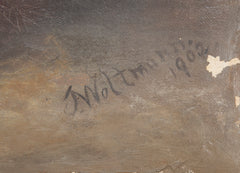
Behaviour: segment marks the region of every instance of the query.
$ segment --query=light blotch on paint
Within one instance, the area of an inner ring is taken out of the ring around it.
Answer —
[[[235,122],[235,124],[239,129],[240,127],[240,120],[239,120]]]
[[[220,61],[220,57],[219,56],[215,57],[210,55],[208,55],[208,59],[206,60],[210,63],[206,66],[206,70],[212,73],[212,76],[216,78],[218,74],[220,74],[223,70],[224,68],[232,66],[238,64],[240,64],[240,60],[237,58],[231,59],[231,60],[226,62],[224,61]]]
[[[188,170],[187,173],[194,173],[194,171],[192,170]]]
[[[237,108],[240,104],[240,97],[239,96],[235,96],[235,104]]]

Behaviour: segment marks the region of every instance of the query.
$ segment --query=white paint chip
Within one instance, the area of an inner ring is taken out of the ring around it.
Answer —
[[[235,96],[235,104],[237,108],[240,104],[240,97],[239,96]]]
[[[210,63],[206,66],[206,70],[212,73],[212,76],[216,78],[218,74],[220,74],[223,70],[224,68],[232,66],[238,64],[240,64],[240,60],[237,58],[231,59],[231,60],[226,62],[224,61],[220,61],[220,57],[219,56],[215,57],[210,55],[208,55],[208,59],[206,60]]]

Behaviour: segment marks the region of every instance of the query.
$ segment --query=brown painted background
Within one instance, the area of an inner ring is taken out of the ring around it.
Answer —
[[[29,13],[28,17],[34,21],[15,28],[6,21],[1,25],[0,36],[0,173],[69,173],[73,172],[84,173],[193,173],[240,173],[240,135],[239,124],[240,108],[235,106],[235,96],[240,96],[240,64],[227,68],[215,79],[206,69],[208,55],[217,56],[226,61],[239,56],[239,11],[240,5],[238,0],[130,0],[123,1],[113,0],[68,0],[45,1],[36,12],[43,14],[35,17]]]

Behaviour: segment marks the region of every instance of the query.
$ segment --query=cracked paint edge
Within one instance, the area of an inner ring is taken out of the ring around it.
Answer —
[[[211,55],[208,55],[207,62],[208,62],[210,63],[206,66],[206,70],[210,72],[215,79],[217,76],[217,75],[221,74],[223,70],[227,67],[229,67],[235,65],[240,64],[240,60],[238,58],[234,58],[229,61],[222,61],[220,60],[220,56],[217,56],[215,57]]]

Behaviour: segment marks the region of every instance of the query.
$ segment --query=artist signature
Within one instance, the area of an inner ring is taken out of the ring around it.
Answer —
[[[99,87],[98,82],[102,82],[97,80],[96,73],[92,78],[91,76],[92,82],[92,87],[85,85],[83,89],[83,93],[78,92],[74,89],[72,85],[69,86],[65,94],[64,100],[65,102],[68,98],[72,98],[73,104],[71,111],[67,103],[64,110],[65,113],[73,115],[79,110],[79,103],[83,101],[91,109],[93,102],[100,103],[102,99],[107,99],[110,91],[116,96],[121,95],[122,91],[121,91],[114,85],[113,79],[120,77],[121,82],[127,87],[131,87],[135,86],[135,81],[140,79],[146,75],[151,71],[157,69],[159,66],[159,62],[164,63],[169,55],[170,54],[174,54],[175,58],[175,67],[169,67],[169,70],[175,78],[177,77],[176,72],[184,73],[188,77],[192,77],[187,65],[186,61],[193,64],[197,57],[204,59],[209,51],[209,46],[204,46],[202,42],[189,40],[186,43],[181,40],[177,42],[169,45],[173,48],[169,53],[165,50],[159,50],[155,51],[159,58],[157,59],[148,59],[146,62],[138,64],[136,67],[123,69],[115,68],[111,68],[115,73],[110,75],[106,72],[102,70],[98,70],[102,80],[104,80],[107,85],[106,87]],[[179,56],[180,51],[185,53],[185,56]],[[93,100],[90,100],[90,96],[93,97]],[[130,80],[127,76],[132,76]]]

